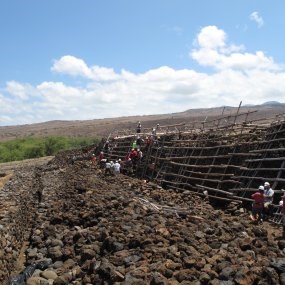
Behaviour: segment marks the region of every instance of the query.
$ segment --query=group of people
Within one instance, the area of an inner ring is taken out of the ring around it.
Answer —
[[[98,157],[98,163],[100,168],[105,170],[104,171],[105,175],[117,175],[120,173],[121,167],[121,159],[119,159],[114,162],[105,157],[104,153],[105,152],[101,151]],[[93,165],[97,161],[96,156],[95,158],[92,154],[91,162]]]
[[[253,200],[252,211],[252,219],[258,223],[262,223],[265,216],[269,215],[271,212],[272,205],[273,201],[274,191],[273,191],[269,182],[265,182],[264,185],[260,185],[257,192],[251,195],[251,196],[254,201]]]
[[[120,161],[118,160],[114,161],[116,162],[110,161],[107,159],[105,165],[105,173],[106,177],[108,175],[118,175],[120,172],[121,164],[120,166]]]

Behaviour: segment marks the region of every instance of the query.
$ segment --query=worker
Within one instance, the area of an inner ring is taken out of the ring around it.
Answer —
[[[96,163],[96,158],[95,154],[92,154],[91,158],[90,159],[91,164],[95,165]]]
[[[252,214],[251,216],[252,220],[258,223],[262,223],[263,221],[263,216],[264,198],[264,186],[260,185],[257,192],[251,195],[254,201],[252,207]]]
[[[105,164],[105,176],[110,175],[112,175],[112,166],[111,162],[107,159],[107,160]]]
[[[283,189],[281,189],[281,190],[283,194],[282,198],[281,196],[282,200],[281,200],[282,202],[282,228],[283,226],[282,233],[282,238],[285,238],[285,190]]]
[[[266,216],[270,216],[272,211],[272,207],[274,192],[271,188],[270,184],[269,182],[265,182],[264,185],[264,215]]]
[[[141,127],[142,129],[141,123],[139,120],[137,127],[137,133],[141,133]]]
[[[120,172],[120,168],[121,166],[119,162],[117,161],[116,160],[113,166],[113,173],[114,175],[118,175]]]

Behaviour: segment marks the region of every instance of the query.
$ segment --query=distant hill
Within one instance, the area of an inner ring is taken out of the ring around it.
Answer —
[[[284,105],[284,104],[277,101],[267,101],[269,102],[265,102],[261,105],[274,106]]]
[[[0,127],[0,140],[7,140],[29,136],[38,137],[56,136],[81,137],[105,136],[116,130],[120,130],[131,129],[135,130],[137,122],[141,121],[143,128],[150,128],[154,126],[158,123],[161,125],[170,125],[185,122],[185,123],[210,121],[221,116],[232,116],[237,114],[238,108],[229,106],[222,106],[220,107],[191,109],[181,112],[167,114],[123,117],[88,120],[62,121],[58,120],[41,123]],[[248,106],[242,106],[239,111],[239,114],[245,114],[240,120],[244,120],[248,113],[251,119],[257,119],[270,118],[282,113],[285,113],[285,103],[281,103],[276,101],[269,101],[260,105]]]

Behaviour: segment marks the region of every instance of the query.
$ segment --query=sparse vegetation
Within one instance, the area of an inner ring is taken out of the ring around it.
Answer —
[[[17,161],[26,159],[37,158],[47,156],[51,156],[56,154],[60,151],[70,149],[82,147],[93,144],[97,144],[98,140],[97,138],[89,138],[79,137],[73,138],[67,137],[51,136],[44,138],[33,138],[31,137],[18,139],[2,142],[0,142],[0,163],[6,162]]]

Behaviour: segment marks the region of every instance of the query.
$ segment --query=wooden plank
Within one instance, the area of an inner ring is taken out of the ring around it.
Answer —
[[[229,167],[234,168],[240,168],[240,166],[232,165],[227,165],[223,164],[219,165],[212,165],[214,164],[208,165],[209,164],[205,165],[198,165],[200,164],[193,165],[180,163],[174,162],[170,160],[170,164],[174,165],[187,167],[192,168],[216,168],[218,169],[231,168]]]
[[[189,180],[197,180],[201,181],[201,178],[190,177],[188,176],[172,173],[168,173],[162,172],[160,173],[168,176],[178,177]],[[203,181],[213,182],[218,183],[231,183],[240,184],[242,183],[235,180],[221,180],[223,181],[216,179],[210,179],[204,178]]]
[[[272,149],[267,149],[253,150],[252,150],[248,152],[253,153],[260,152],[258,153],[267,152],[272,152],[281,151],[285,151],[285,148],[270,148]]]
[[[282,167],[278,168],[254,168],[240,167],[241,170],[252,171],[278,171],[280,170],[285,171],[285,168],[280,168]]]
[[[228,158],[231,156],[229,155],[218,155],[214,156],[190,156],[174,157],[170,157],[171,160],[175,160],[188,159],[206,159],[221,158]]]
[[[208,150],[220,148],[228,148],[233,147],[231,148],[235,147],[231,144],[232,145],[219,145],[210,147],[200,146],[188,146],[184,147],[172,146],[171,147],[167,146],[163,146],[163,149],[182,149],[189,150],[193,149],[195,150],[199,150],[203,149],[204,150]]]
[[[267,161],[274,161],[285,160],[285,157],[277,157],[273,158],[269,158],[253,159],[245,160],[245,162],[252,162]]]
[[[204,172],[200,172],[194,171],[184,170],[184,173],[190,173],[195,175],[206,176],[215,176],[232,177],[235,175],[233,174],[228,174],[220,173]]]
[[[184,191],[189,191],[193,193],[194,194],[205,197],[205,198],[208,197],[212,199],[220,200],[225,201],[239,203],[243,202],[242,201],[231,199],[223,197],[210,195],[205,196],[205,194],[194,191],[196,190],[186,189],[174,186],[170,186],[168,187],[175,190]]]
[[[237,178],[247,179],[254,180],[258,180],[267,181],[272,182],[270,181],[275,182],[275,181],[278,182],[285,182],[285,179],[283,178],[276,178],[278,177],[274,178],[259,177],[247,176],[234,176]]]
[[[201,185],[197,184],[195,184],[195,186],[202,189],[207,189],[205,190],[210,191],[220,193],[227,195],[233,196],[233,194],[234,193],[223,190],[214,188]]]

